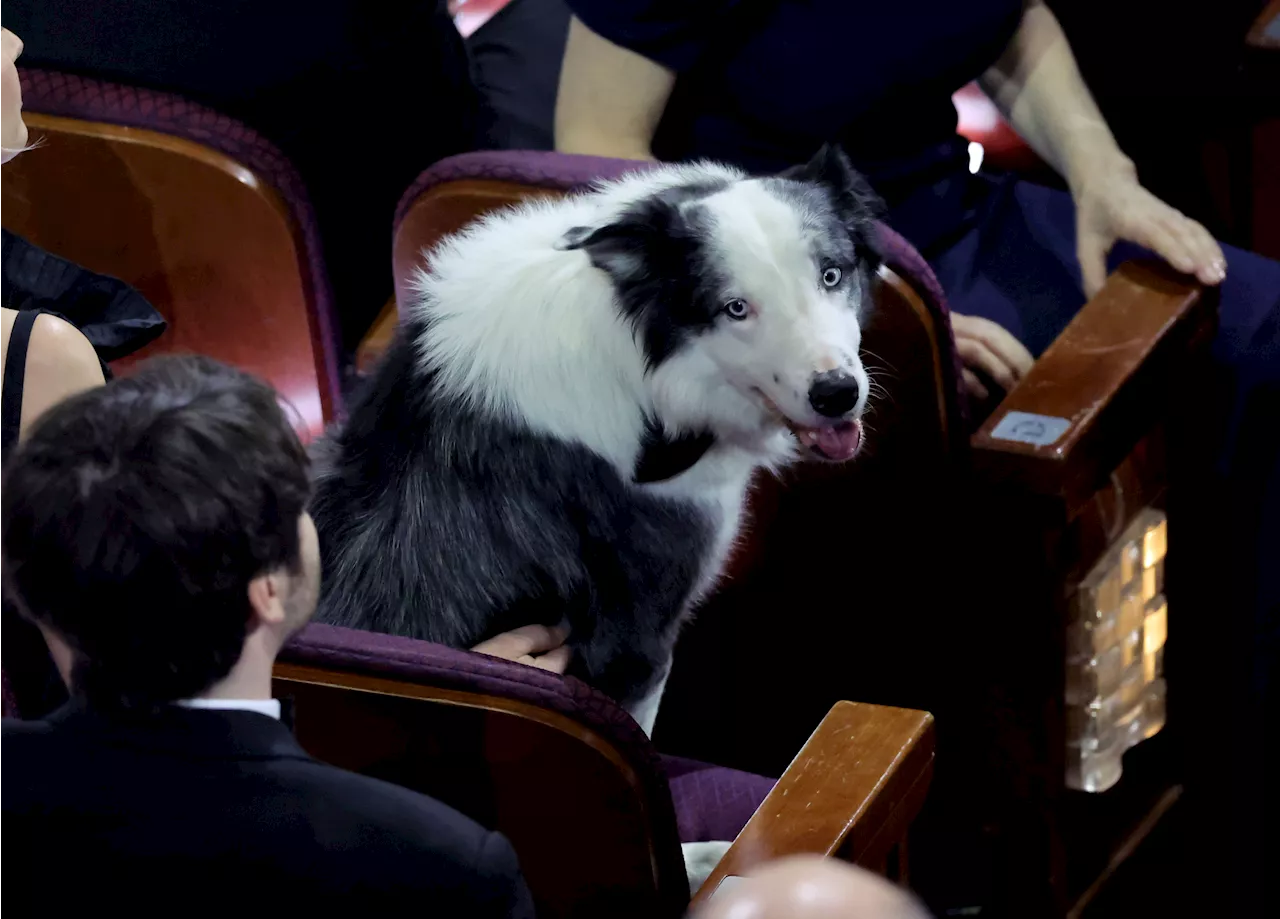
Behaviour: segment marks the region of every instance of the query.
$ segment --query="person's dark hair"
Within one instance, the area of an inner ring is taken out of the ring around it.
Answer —
[[[74,397],[48,411],[6,463],[0,506],[5,587],[24,615],[56,632],[74,649],[73,693],[97,707],[145,709],[197,695],[229,672],[241,655],[250,613],[247,585],[264,572],[299,566],[299,523],[310,494],[308,458],[270,387],[254,377],[205,357],[170,357],[147,361],[132,375]]]

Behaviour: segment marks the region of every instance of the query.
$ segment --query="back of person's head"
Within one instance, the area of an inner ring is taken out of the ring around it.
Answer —
[[[736,885],[718,889],[707,904],[692,915],[691,919],[929,919],[929,914],[912,895],[881,877],[850,864],[814,855],[798,855],[767,863],[753,870]]]
[[[1,501],[4,584],[24,615],[70,648],[72,692],[94,707],[147,709],[197,695],[227,675],[238,661],[248,633],[259,624],[249,586],[267,576],[302,577],[303,523],[309,491],[308,459],[269,385],[206,357],[158,358],[141,366],[135,374],[74,397],[48,411],[6,464]],[[311,615],[310,608],[293,611],[291,629]],[[314,598],[299,588],[294,602],[314,605]]]

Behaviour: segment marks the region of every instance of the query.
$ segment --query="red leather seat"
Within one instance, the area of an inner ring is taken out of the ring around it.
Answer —
[[[244,125],[175,96],[61,74],[26,69],[21,73],[26,121],[41,146],[4,166],[3,225],[35,244],[97,272],[115,276],[137,287],[169,322],[164,336],[115,366],[118,371],[152,354],[197,351],[262,375],[298,410],[300,429],[315,435],[340,409],[338,349],[321,251],[306,194],[290,163],[271,144]]]

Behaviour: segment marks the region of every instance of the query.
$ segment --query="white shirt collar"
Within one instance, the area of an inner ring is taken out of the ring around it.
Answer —
[[[228,699],[196,698],[177,702],[178,706],[196,709],[221,710],[241,710],[255,712],[279,720],[281,716],[281,703],[275,699]]]

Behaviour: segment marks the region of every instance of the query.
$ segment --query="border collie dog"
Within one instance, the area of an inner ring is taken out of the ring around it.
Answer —
[[[317,489],[312,508],[325,558],[320,621],[468,647],[505,630],[533,623],[569,625],[573,672],[620,702],[650,732],[679,626],[719,576],[739,531],[751,475],[760,468],[776,470],[806,454],[837,463],[858,453],[868,380],[858,353],[873,266],[869,237],[874,197],[839,150],[827,147],[809,163],[777,176],[756,178],[713,164],[661,166],[555,202],[533,202],[491,215],[439,245],[429,256],[395,342],[350,408],[349,417],[317,450]]]

